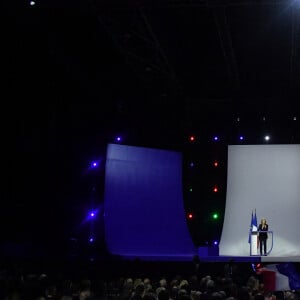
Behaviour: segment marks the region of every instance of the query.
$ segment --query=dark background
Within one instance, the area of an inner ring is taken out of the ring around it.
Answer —
[[[4,0],[1,10],[1,54],[2,87],[1,92],[2,164],[1,213],[0,242],[25,242],[56,245],[72,238],[86,241],[90,228],[84,220],[89,209],[103,202],[105,144],[115,141],[116,135],[121,135],[125,144],[170,149],[184,152],[184,198],[187,213],[192,211],[195,217],[188,222],[195,244],[202,245],[220,237],[226,193],[226,169],[227,145],[237,143],[239,134],[246,135],[243,143],[256,144],[263,143],[263,134],[271,134],[271,143],[299,143],[300,31],[300,5],[295,1],[225,1],[220,0],[204,1],[80,1],[36,1],[36,6],[30,6],[28,1]],[[212,222],[210,217],[213,210],[221,213],[218,222]],[[95,171],[88,167],[93,159],[102,162]],[[212,187],[216,184],[220,187],[219,193],[212,193]],[[191,134],[195,134],[196,142],[190,143],[188,139]],[[215,134],[220,136],[219,143],[214,143],[212,138]],[[216,158],[220,163],[218,168],[213,168],[212,163]],[[188,168],[191,161],[195,162],[195,168]],[[188,192],[193,185],[193,193]]]

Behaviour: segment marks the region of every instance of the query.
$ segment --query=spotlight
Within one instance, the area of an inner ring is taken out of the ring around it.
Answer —
[[[192,142],[195,141],[195,137],[194,136],[190,136],[189,140]]]
[[[190,212],[190,214],[188,214],[188,218],[191,219],[193,218],[193,216]]]
[[[239,140],[243,141],[241,140],[244,140],[244,136],[240,136],[239,139]]]
[[[188,190],[191,192],[194,190],[191,188]]]
[[[215,220],[219,218],[219,217],[218,213],[213,213],[212,218]]]
[[[218,141],[219,140],[218,136],[214,136],[213,140],[214,138],[214,141]]]
[[[213,165],[215,166],[213,167],[218,167],[218,162],[216,160]]]
[[[297,117],[295,115],[293,118],[293,121],[296,121],[297,119]]]
[[[265,141],[269,141],[270,140],[270,136],[268,135],[267,135],[264,137]]]
[[[237,119],[237,122],[240,122],[240,117],[237,117],[236,121]]]
[[[94,238],[92,236],[89,240],[90,243],[93,243],[94,242]]]
[[[30,6],[33,6],[37,3],[35,1],[31,1],[29,2]]]
[[[117,136],[116,139],[117,142],[119,142],[123,139],[119,136]]]
[[[218,192],[218,188],[216,187],[215,186],[213,190],[216,194]]]
[[[92,162],[91,165],[92,168],[96,168],[98,165],[98,163],[96,162]]]
[[[190,167],[194,167],[195,165],[192,161],[190,164]]]
[[[218,241],[214,241],[213,243],[215,246],[218,245]]]
[[[95,217],[95,212],[90,212],[90,217],[93,217],[91,218]]]

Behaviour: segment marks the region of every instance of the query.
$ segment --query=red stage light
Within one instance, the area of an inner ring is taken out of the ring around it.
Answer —
[[[191,219],[193,218],[193,216],[190,212],[190,214],[188,214],[188,218]]]
[[[190,136],[189,140],[190,138],[190,141],[194,141],[195,139],[195,137],[194,136]]]
[[[216,160],[214,163],[214,167],[218,167],[218,162]]]
[[[218,192],[218,188],[216,187],[215,186],[213,190],[215,193]]]

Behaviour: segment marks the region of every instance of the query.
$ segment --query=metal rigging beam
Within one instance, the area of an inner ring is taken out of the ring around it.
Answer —
[[[230,83],[233,90],[238,90],[240,86],[239,72],[234,49],[233,47],[231,34],[227,18],[226,11],[225,7],[214,6],[212,9],[214,19],[217,29],[220,41],[220,44],[227,68],[228,78]]]
[[[178,88],[178,81],[175,73],[169,61],[165,52],[153,30],[150,22],[144,10],[138,5],[128,13],[100,12],[98,12],[98,20],[102,26],[109,35],[117,48],[124,58],[126,62],[142,81],[149,86],[154,89],[155,83],[168,88]]]

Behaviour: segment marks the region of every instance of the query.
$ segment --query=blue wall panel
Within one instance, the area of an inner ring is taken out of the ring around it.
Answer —
[[[197,253],[187,227],[185,216],[182,193],[182,159],[180,153],[169,151],[121,145],[109,144],[107,152],[105,183],[105,199],[104,203],[105,219],[105,230],[107,247],[112,254],[137,257],[154,256],[191,256]]]

